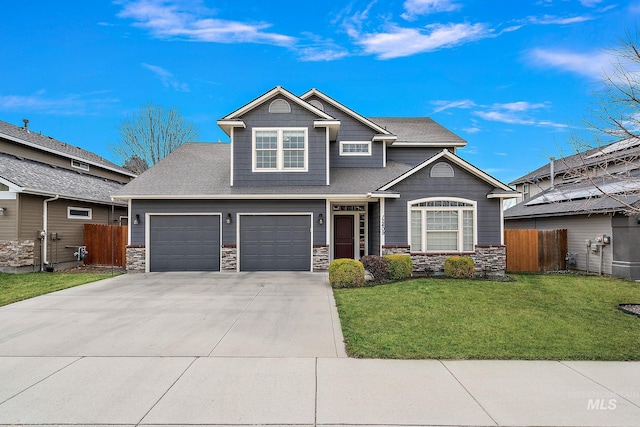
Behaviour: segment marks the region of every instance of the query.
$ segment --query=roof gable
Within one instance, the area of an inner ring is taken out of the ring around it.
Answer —
[[[481,170],[452,153],[448,149],[443,149],[441,152],[435,155],[381,187],[378,189],[382,191],[388,190],[395,185],[413,175],[429,165],[441,159],[446,159],[491,185],[502,192],[491,192],[494,194],[499,196],[514,197],[518,194],[505,184],[487,174]]]
[[[306,102],[280,86],[276,86],[276,87],[236,110],[221,119],[220,121],[224,121],[238,119],[247,112],[257,107],[275,96],[280,95],[290,101],[295,103],[317,115],[320,119],[331,120],[335,120],[330,115]]]
[[[345,106],[317,89],[313,88],[299,97],[305,101],[314,96],[321,99],[321,100],[330,104],[334,107],[342,111],[346,114],[382,135],[392,136],[393,134],[382,127]]]

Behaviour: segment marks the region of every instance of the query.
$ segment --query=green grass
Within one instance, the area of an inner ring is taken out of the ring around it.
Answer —
[[[622,312],[616,308],[619,303],[640,303],[640,283],[611,278],[571,275],[514,275],[515,282],[503,282],[444,279],[420,279],[372,287],[334,290],[348,353],[352,357],[382,358],[495,359],[589,360],[640,360],[640,318]]]
[[[0,273],[0,306],[2,306],[37,296],[56,291],[111,277],[114,276],[107,274],[83,273],[78,274],[56,273],[44,273],[10,274]]]

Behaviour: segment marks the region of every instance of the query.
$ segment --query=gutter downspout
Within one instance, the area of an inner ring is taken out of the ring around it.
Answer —
[[[50,198],[43,201],[43,225],[42,229],[44,234],[43,239],[43,253],[42,258],[45,266],[49,264],[47,257],[47,250],[48,234],[47,230],[48,222],[48,203],[59,199],[59,194],[54,197]]]
[[[550,182],[551,188],[554,188],[555,182],[555,157],[550,157]]]

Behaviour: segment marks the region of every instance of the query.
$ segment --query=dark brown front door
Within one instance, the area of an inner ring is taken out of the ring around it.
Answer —
[[[354,258],[354,215],[334,215],[334,259],[345,258]]]

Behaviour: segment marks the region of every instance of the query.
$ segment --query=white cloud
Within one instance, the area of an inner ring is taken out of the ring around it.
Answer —
[[[582,75],[587,77],[600,79],[611,67],[610,56],[602,52],[579,53],[559,50],[538,48],[531,51],[528,56],[531,62],[536,65],[550,67]]]
[[[582,5],[586,7],[595,7],[599,5],[602,1],[603,0],[579,0]]]
[[[452,101],[444,100],[435,100],[430,103],[436,106],[433,112],[434,113],[442,112],[443,111],[454,108],[462,109],[466,109],[475,107],[476,105],[474,101],[467,99],[462,100],[456,100]]]
[[[30,95],[0,95],[0,111],[40,112],[55,115],[89,115],[94,114],[105,107],[118,103],[120,99],[101,96],[107,92],[95,92],[84,94],[67,94],[57,97],[48,97],[43,89],[42,90]]]
[[[592,16],[587,15],[575,16],[569,16],[565,17],[553,15],[544,15],[540,17],[531,16],[526,19],[527,22],[531,24],[546,25],[566,25],[584,22],[596,19]]]
[[[411,20],[418,15],[425,15],[440,12],[451,12],[460,9],[462,6],[451,0],[406,0],[404,4],[405,13],[401,15],[405,19]]]
[[[474,111],[473,114],[485,120],[509,124],[526,125],[531,125],[545,127],[566,128],[566,125],[556,123],[546,120],[539,120],[534,117],[537,111],[546,109],[549,105],[546,103],[532,103],[525,101],[518,101],[507,103],[499,103]]]
[[[356,42],[364,47],[366,53],[377,55],[380,59],[388,59],[407,56],[437,50],[467,43],[494,36],[494,33],[483,24],[435,24],[427,26],[425,30],[413,28],[403,28],[394,26],[387,32],[358,35]]]
[[[186,92],[190,92],[189,86],[185,83],[181,83],[176,79],[172,73],[165,69],[159,66],[143,63],[142,64],[143,66],[151,71],[159,78],[162,83],[164,87],[172,88],[177,91]]]
[[[296,38],[285,35],[263,31],[272,26],[267,23],[245,23],[237,21],[211,18],[211,11],[201,6],[199,1],[190,5],[179,5],[176,1],[166,0],[123,0],[116,3],[122,5],[122,9],[118,14],[119,18],[133,19],[135,26],[146,29],[155,37],[165,39],[179,39],[204,42],[225,43],[260,43],[284,46],[290,46],[295,43]]]
[[[300,42],[296,49],[297,53],[302,61],[314,61],[318,62],[323,61],[333,61],[349,55],[348,51],[340,46],[330,39],[326,39],[311,33],[305,33],[306,40]]]

